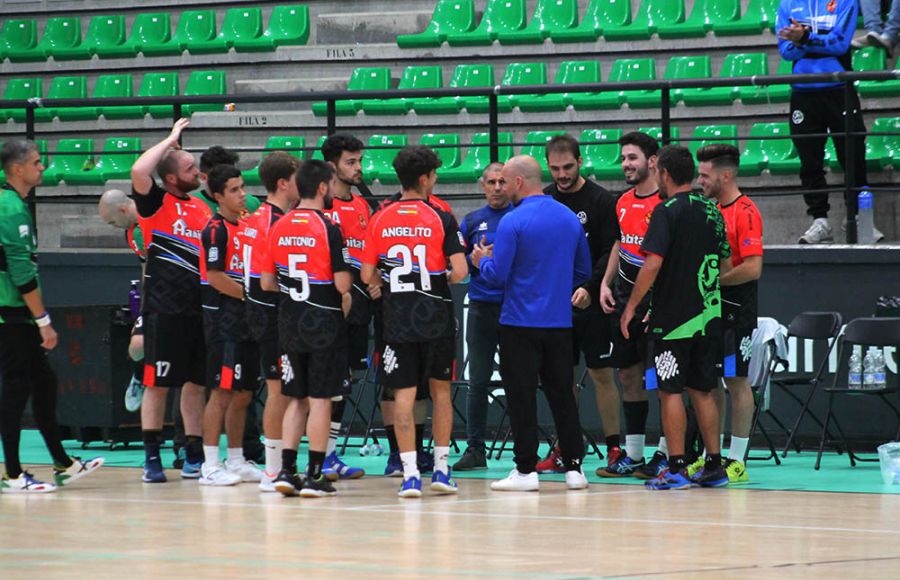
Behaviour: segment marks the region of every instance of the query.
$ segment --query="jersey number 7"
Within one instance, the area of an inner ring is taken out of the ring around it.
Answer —
[[[391,259],[398,259],[402,263],[390,270],[390,289],[392,293],[412,292],[416,290],[414,282],[401,282],[400,278],[414,272],[413,258],[417,262],[422,290],[431,291],[431,281],[429,273],[426,267],[426,246],[422,244],[415,245],[412,249],[402,244],[396,244],[388,249],[387,257]]]

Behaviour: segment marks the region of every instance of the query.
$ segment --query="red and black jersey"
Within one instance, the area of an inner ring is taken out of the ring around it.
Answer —
[[[763,245],[762,241],[763,227],[761,216],[755,203],[742,193],[736,200],[725,206],[719,205],[725,224],[729,244],[732,250],[731,259],[733,267],[739,266],[749,256],[763,256]],[[736,286],[722,286],[723,318],[727,325],[743,328],[755,328],[758,308],[758,281],[754,280]]]
[[[277,304],[279,296],[277,292],[268,292],[262,289],[260,280],[264,265],[269,233],[272,227],[284,214],[282,209],[268,202],[263,202],[258,209],[244,220],[244,227],[241,231],[244,244],[244,278],[245,316],[252,339],[258,342],[277,340]]]
[[[353,276],[352,307],[347,319],[348,323],[360,325],[368,323],[372,315],[371,301],[359,274],[366,230],[371,213],[368,203],[360,196],[352,194],[351,200],[342,200],[334,197],[332,209],[324,212],[327,217],[340,228],[349,257],[349,262]]]
[[[647,231],[653,211],[662,200],[658,192],[645,196],[638,196],[633,188],[623,194],[618,200],[616,206],[616,215],[619,232],[619,263],[618,276],[614,285],[615,299],[618,307],[623,309],[628,300],[640,269],[645,259],[640,249]]]
[[[457,253],[464,253],[464,243],[455,218],[425,200],[402,200],[387,204],[373,216],[369,225],[362,262],[380,268],[384,279],[383,298],[384,339],[389,342],[404,343],[428,341],[455,335],[455,323],[452,299],[446,274],[448,257]]]
[[[341,303],[341,296],[334,284],[334,273],[349,271],[341,230],[319,211],[307,209],[295,209],[274,224],[269,233],[268,244],[263,271],[277,275],[281,295],[279,300],[278,329],[280,345],[286,352],[310,352],[324,350],[345,345],[347,334]]]
[[[143,312],[148,313],[201,315],[201,296],[199,278],[201,234],[211,215],[207,206],[193,198],[174,196],[154,183],[146,196],[133,191],[133,195],[139,215],[139,223],[147,250],[147,263],[144,286]]]
[[[242,342],[249,339],[249,332],[245,321],[243,301],[221,293],[210,285],[208,279],[208,271],[222,271],[237,283],[243,285],[244,273],[243,255],[244,236],[240,233],[244,226],[242,222],[231,223],[217,212],[203,230],[201,239],[203,252],[200,267],[203,298],[204,324],[207,343],[228,342]]]
[[[436,195],[432,194],[428,198],[427,202],[438,209],[455,217],[455,215],[450,206]],[[401,200],[402,192],[398,192],[383,200],[378,207],[379,211],[388,205]]]

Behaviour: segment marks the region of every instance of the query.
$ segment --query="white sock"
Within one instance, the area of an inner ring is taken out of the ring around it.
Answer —
[[[448,458],[450,449],[449,446],[445,447],[434,446],[434,470],[449,474]]]
[[[728,459],[734,459],[743,462],[744,458],[749,442],[749,438],[743,438],[732,435],[730,445],[728,456]]]
[[[409,452],[401,452],[400,457],[403,467],[404,479],[409,479],[413,477],[419,477],[420,475],[417,464],[417,451],[411,451]]]
[[[219,446],[211,446],[203,445],[204,457],[204,462],[210,465],[214,465],[219,463]]]
[[[337,422],[330,422],[330,430],[329,437],[327,445],[326,456],[328,456],[335,452],[337,444],[337,440],[340,432],[341,423]]]
[[[668,449],[666,439],[664,436],[661,436],[659,440],[658,446],[658,450],[662,453],[668,457]]]
[[[635,461],[639,461],[643,458],[645,442],[645,434],[634,434],[632,435],[626,435],[625,439],[626,455]]]
[[[270,475],[278,474],[282,468],[282,456],[283,442],[279,439],[271,439],[265,438],[264,441],[265,450],[266,472]]]
[[[228,447],[227,450],[227,460],[233,462],[243,461],[243,452],[242,448],[232,448]]]

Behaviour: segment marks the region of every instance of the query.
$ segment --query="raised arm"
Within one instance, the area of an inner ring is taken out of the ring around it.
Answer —
[[[134,192],[143,196],[149,193],[153,183],[153,174],[159,162],[170,148],[179,148],[179,139],[182,132],[190,123],[188,119],[182,118],[175,122],[169,135],[164,139],[143,153],[133,165],[131,171],[131,178]]]

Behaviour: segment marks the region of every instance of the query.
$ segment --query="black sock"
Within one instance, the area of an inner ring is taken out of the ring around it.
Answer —
[[[322,469],[325,458],[325,452],[309,450],[308,453],[309,462],[308,473],[311,478],[315,480],[322,476]]]
[[[396,437],[396,434],[393,425],[385,425],[384,428],[389,447],[389,452],[393,454],[394,453],[399,453],[399,449]]]
[[[422,424],[416,424],[415,427],[416,451],[420,453],[424,453],[424,433],[425,427],[424,423]]]
[[[722,462],[720,453],[715,454],[707,454],[704,470],[714,470],[721,466]]]
[[[162,430],[144,430],[142,433],[142,437],[145,450],[145,454],[147,458],[159,458],[160,454],[160,449],[162,438]]]
[[[612,449],[617,447],[621,447],[620,441],[620,437],[619,433],[614,435],[610,435],[606,437],[606,447],[608,451]]]
[[[669,471],[672,473],[676,473],[681,471],[686,468],[686,459],[684,455],[670,455],[668,460],[669,466]]]
[[[649,412],[649,401],[624,401],[623,406],[627,435],[641,435],[646,433],[646,423]]]
[[[184,448],[185,448],[186,458],[188,462],[193,464],[202,463],[204,458],[203,453],[203,445],[201,436],[193,435],[187,435]]]
[[[346,404],[346,399],[341,399],[340,401],[332,402],[331,422],[342,423],[345,408]]]
[[[296,462],[298,453],[296,449],[285,449],[282,450],[282,456],[283,470],[290,474],[295,474],[297,471]]]

